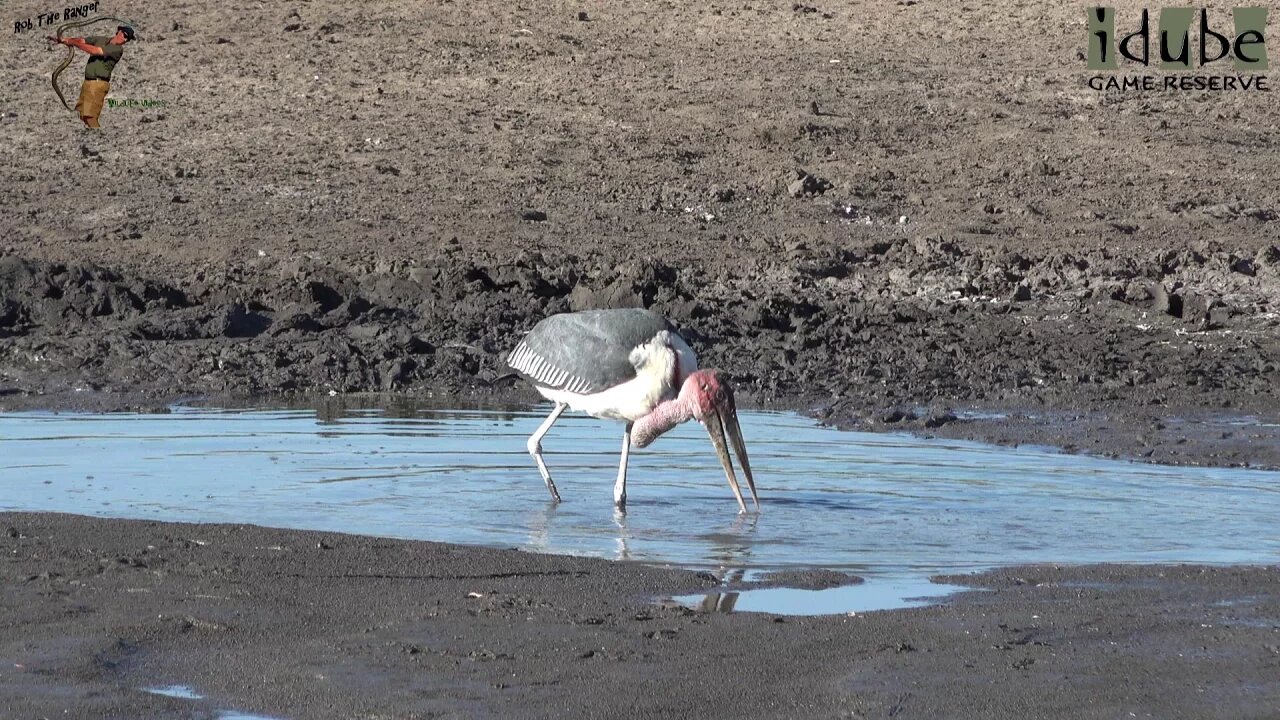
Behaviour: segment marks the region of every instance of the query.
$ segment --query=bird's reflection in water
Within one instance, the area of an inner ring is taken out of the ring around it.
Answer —
[[[553,553],[554,551],[551,546],[550,534],[551,526],[554,520],[559,503],[553,500],[545,503],[541,508],[530,513],[528,546],[533,550],[545,553]]]
[[[528,543],[530,549],[540,552],[555,553],[552,540],[553,525],[557,520],[560,503],[553,500],[544,504],[537,510],[530,513]],[[629,544],[631,533],[627,526],[625,511],[614,507],[612,517],[615,528],[615,538],[616,550],[614,554],[614,560],[632,560]],[[571,519],[560,522],[571,522]]]
[[[708,536],[717,543],[712,547],[711,558],[719,563],[719,577],[723,585],[730,585],[740,583],[745,579],[749,559],[752,553],[752,545],[760,514],[738,515],[728,531]],[[718,612],[726,613],[733,612],[740,594],[739,592],[719,592],[713,591],[707,593],[699,605],[699,611],[707,613]]]
[[[628,541],[630,537],[630,533],[627,527],[626,520],[627,515],[624,509],[615,506],[613,513],[613,521],[617,530],[615,560],[632,560],[631,556]]]
[[[738,592],[708,592],[699,604],[698,611],[705,613],[712,613],[716,612],[727,613],[733,612],[740,593]]]
[[[759,519],[759,514],[739,514],[723,529],[705,534],[701,538],[711,544],[707,558],[708,565],[718,566],[717,574],[726,584],[739,582],[744,579]],[[554,553],[553,531],[555,523],[573,522],[570,518],[558,517],[559,503],[551,501],[530,512],[528,524],[528,547],[534,551]],[[632,555],[632,544],[635,534],[628,525],[627,512],[614,508],[612,514],[615,548],[613,559],[621,561],[643,559],[643,554],[638,558]]]

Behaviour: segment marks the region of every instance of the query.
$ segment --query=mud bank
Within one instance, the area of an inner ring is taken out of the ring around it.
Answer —
[[[227,708],[284,718],[394,717],[597,717],[622,711],[637,718],[697,713],[709,717],[1202,717],[1262,718],[1273,716],[1280,694],[1275,678],[1280,665],[1280,574],[1273,568],[1149,567],[1026,567],[944,580],[984,589],[932,607],[829,617],[779,617],[757,614],[702,614],[654,599],[715,586],[713,576],[599,560],[246,526],[172,524],[44,514],[0,513],[0,711],[11,717],[61,716],[187,718]],[[204,699],[161,697],[143,688],[187,685]]]
[[[702,363],[725,369],[750,404],[803,410],[832,423],[869,429],[902,429],[1013,443],[1029,442],[1167,462],[1277,466],[1276,429],[1249,420],[1274,420],[1280,384],[1280,339],[1277,335],[1280,259],[1265,252],[1242,273],[1242,257],[1226,251],[1117,258],[1109,252],[1032,254],[962,249],[950,242],[902,240],[822,253],[799,248],[783,260],[679,266],[605,250],[582,256],[468,254],[462,251],[355,272],[335,261],[261,262],[214,275],[203,268],[174,279],[89,265],[0,258],[0,408],[158,408],[173,400],[206,397],[378,393],[458,396],[462,399],[536,400],[501,360],[522,332],[550,313],[596,307],[648,306],[672,318],[701,354]],[[993,421],[990,412],[1015,413],[1007,422]]]

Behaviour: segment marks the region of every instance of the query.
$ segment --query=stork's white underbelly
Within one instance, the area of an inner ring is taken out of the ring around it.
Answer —
[[[583,394],[536,386],[537,391],[551,401],[566,404],[572,409],[597,417],[629,421],[635,421],[646,415],[661,402],[675,398],[681,388],[672,383],[672,379],[682,380],[697,369],[697,359],[691,348],[676,334],[663,332],[652,342],[633,351],[633,361],[637,366],[637,375],[630,380],[597,393]]]
[[[665,399],[661,386],[649,382],[647,378],[638,377],[627,382],[601,392],[588,395],[581,395],[565,391],[538,387],[538,391],[550,401],[567,403],[572,410],[584,412],[592,416],[619,420],[634,421],[647,414],[659,403]]]

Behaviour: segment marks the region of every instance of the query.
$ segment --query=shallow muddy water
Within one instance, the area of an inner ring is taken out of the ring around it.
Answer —
[[[1035,562],[1152,562],[1269,563],[1280,559],[1280,473],[1149,465],[1070,455],[1037,448],[1008,449],[963,442],[831,430],[793,413],[743,412],[741,418],[761,494],[763,513],[740,516],[702,427],[689,423],[632,456],[626,516],[615,514],[610,500],[621,438],[621,424],[566,414],[542,443],[564,502],[553,506],[524,445],[545,410],[324,409],[224,410],[176,408],[169,415],[0,413],[0,509],[56,511],[118,517],[200,522],[239,522],[485,545],[666,563],[715,572],[813,567],[842,570],[868,578],[862,593],[876,593],[895,585],[917,590],[929,574]]]

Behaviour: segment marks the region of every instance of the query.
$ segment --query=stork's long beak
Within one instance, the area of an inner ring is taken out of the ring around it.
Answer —
[[[725,471],[728,482],[740,506],[740,513],[746,513],[747,509],[735,474],[726,443],[726,434],[732,444],[740,466],[746,478],[756,511],[760,508],[758,496],[744,442],[742,436],[732,392],[726,385],[722,385],[724,392],[724,401],[716,408],[716,412],[707,416],[705,420],[705,426]]]

